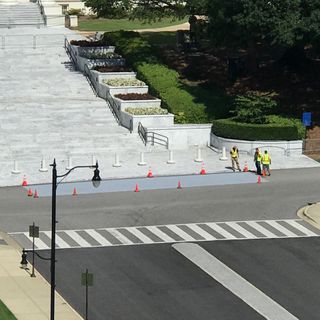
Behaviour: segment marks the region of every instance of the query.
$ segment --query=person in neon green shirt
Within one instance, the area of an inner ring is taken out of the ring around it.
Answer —
[[[270,173],[271,158],[270,155],[269,155],[267,150],[265,150],[261,161],[262,161],[263,169],[267,174],[268,172],[268,176],[272,175]]]

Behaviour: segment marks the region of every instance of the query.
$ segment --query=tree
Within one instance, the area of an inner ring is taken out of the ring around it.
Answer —
[[[172,17],[181,18],[191,13],[202,14],[205,10],[207,0],[130,0],[85,0],[86,6],[91,7],[93,12],[100,17],[117,17],[126,15],[131,18],[137,18],[141,20],[146,20],[150,21],[154,20],[158,20],[165,17]]]
[[[217,43],[238,46],[246,45],[248,49],[253,49],[257,42],[288,49],[286,59],[294,58],[294,63],[303,58],[302,54],[305,44],[318,44],[320,41],[320,0],[235,0],[231,1],[215,0],[209,0],[207,9],[210,20],[210,33],[213,41]]]

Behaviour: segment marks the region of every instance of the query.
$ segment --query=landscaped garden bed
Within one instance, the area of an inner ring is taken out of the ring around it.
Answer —
[[[77,63],[78,69],[82,72],[84,72],[85,66],[86,64],[90,70],[91,69],[95,66],[124,66],[125,64],[125,58],[124,60],[121,56],[119,57],[118,55],[113,57],[112,59],[111,53],[107,53],[109,54],[104,56],[109,56],[110,58],[106,58],[100,59],[102,58],[96,59],[91,59],[83,57],[78,55],[77,58]]]
[[[127,79],[119,78],[114,78],[110,79],[107,79],[103,80],[103,83],[109,86],[116,87],[138,87],[145,86],[145,83],[142,81],[135,78],[125,78]]]
[[[105,42],[100,40],[98,41],[79,40],[71,40],[70,43],[71,45],[83,47],[101,47],[105,46]]]
[[[164,115],[168,114],[168,110],[167,109],[152,107],[147,108],[143,107],[139,108],[131,108],[129,107],[125,109],[125,113],[126,112],[133,115]]]
[[[121,100],[153,100],[158,99],[149,94],[148,93],[144,94],[131,93],[129,94],[119,94],[115,95],[115,97]]]
[[[122,57],[121,55],[114,52],[103,52],[97,51],[99,52],[91,51],[84,51],[78,54],[81,55],[79,56],[92,60],[101,59],[105,60],[106,59],[121,59]]]
[[[131,72],[133,71],[132,68],[130,68],[126,66],[95,66],[91,69],[102,73],[111,73],[126,72]]]

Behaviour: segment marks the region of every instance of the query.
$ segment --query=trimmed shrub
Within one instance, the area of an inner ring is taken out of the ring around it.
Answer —
[[[261,125],[262,124],[256,124],[242,123],[236,122],[233,118],[225,119],[214,120],[213,122],[212,131],[215,135],[226,138],[252,141],[257,140],[298,140],[304,138],[304,129],[298,121],[290,119],[277,116],[268,116],[269,123]]]
[[[104,40],[106,43],[116,45],[117,49],[126,59],[126,61],[134,67],[138,73],[138,77],[149,85],[150,92],[160,98],[170,113],[176,114],[175,123],[205,123],[209,122],[209,117],[206,111],[206,106],[202,103],[197,103],[195,97],[186,90],[183,87],[179,80],[179,74],[174,70],[170,69],[161,63],[153,52],[152,46],[137,33],[120,31],[120,32],[105,33]]]

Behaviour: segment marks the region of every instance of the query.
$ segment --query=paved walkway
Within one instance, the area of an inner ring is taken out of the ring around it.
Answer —
[[[19,320],[49,320],[50,294],[50,287],[46,280],[36,271],[36,277],[32,278],[28,272],[20,268],[21,253],[8,238],[8,237],[0,233],[0,280],[1,284],[0,289],[0,298],[16,317]],[[78,320],[82,319],[75,310],[71,308],[59,294],[56,294],[56,305],[55,314],[57,320]]]

